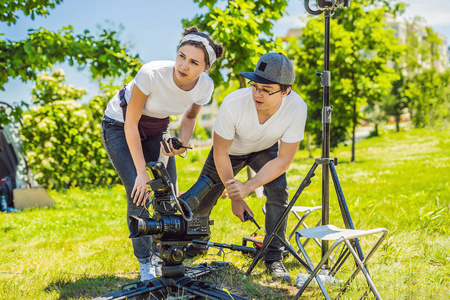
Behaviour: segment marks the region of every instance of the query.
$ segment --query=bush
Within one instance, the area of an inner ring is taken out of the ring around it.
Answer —
[[[95,121],[82,109],[80,104],[73,100],[57,101],[31,110],[24,115],[22,133],[24,141],[24,149],[27,154],[29,164],[33,171],[36,180],[45,187],[54,188],[63,188],[96,184],[110,184],[117,181],[117,175],[110,163],[101,141],[100,128],[100,123]]]
[[[103,113],[105,102],[101,96],[94,97],[86,110],[74,100],[68,99],[60,95],[71,95],[75,97],[81,97],[84,93],[77,90],[68,85],[60,84],[65,79],[63,74],[55,72],[54,76],[44,73],[34,90],[46,86],[46,91],[53,90],[53,93],[41,93],[34,91],[35,98],[34,103],[42,105],[26,112],[23,116],[23,127],[21,132],[24,143],[23,148],[28,157],[28,161],[37,182],[48,188],[63,188],[104,184],[118,183],[118,177],[110,162],[101,140],[101,123],[100,119]],[[64,100],[54,100],[53,94],[59,95]],[[40,99],[39,95],[45,95],[46,99]],[[57,83],[58,87],[48,87]]]

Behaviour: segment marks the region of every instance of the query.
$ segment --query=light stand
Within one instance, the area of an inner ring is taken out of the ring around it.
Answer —
[[[324,63],[324,71],[316,73],[316,76],[321,77],[321,84],[323,88],[322,133],[322,157],[316,160],[306,176],[275,227],[272,233],[266,236],[263,245],[250,266],[245,275],[249,275],[260,259],[267,248],[274,238],[277,238],[286,248],[305,268],[311,274],[311,269],[308,265],[298,254],[288,242],[276,233],[281,227],[298,198],[303,191],[310,183],[316,169],[320,165],[322,165],[322,225],[329,225],[329,195],[330,173],[332,178],[344,223],[346,228],[350,229],[354,229],[354,227],[337,174],[335,167],[337,163],[337,159],[330,158],[330,136],[331,114],[333,108],[330,104],[330,94],[331,78],[329,58],[330,58],[330,19],[335,9],[339,7],[342,3],[345,8],[349,6],[349,0],[317,0],[318,11],[310,10],[309,4],[309,0],[304,0],[305,8],[307,12],[313,15],[319,15],[324,13],[325,21]],[[328,274],[332,276],[336,273],[346,260],[350,253],[347,251],[341,254],[331,270],[327,263],[324,267]],[[362,251],[358,239],[355,239],[353,245],[361,259],[363,259]],[[328,241],[322,240],[322,258],[329,249]]]

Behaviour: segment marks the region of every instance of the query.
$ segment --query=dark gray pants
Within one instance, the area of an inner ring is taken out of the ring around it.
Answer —
[[[277,178],[263,186],[264,190],[264,194],[267,198],[266,205],[265,228],[268,236],[273,231],[277,223],[288,205],[288,193],[287,188],[286,173],[284,173]],[[200,216],[209,216],[212,210],[225,188],[219,176],[214,163],[213,151],[211,150],[209,154],[202,170],[201,175],[206,175],[216,182],[212,190],[201,200],[198,208],[193,213]],[[278,156],[278,142],[271,147],[262,151],[238,156],[230,155],[230,158],[234,174],[235,175],[246,166],[250,166],[256,173],[268,162]],[[278,260],[282,260],[282,252],[285,248],[275,237],[265,252],[263,258],[265,261]],[[287,223],[287,218],[277,233],[280,237],[285,238]],[[194,247],[202,247],[197,244],[193,244]]]
[[[127,198],[127,219],[128,227],[130,226],[129,215],[140,215],[145,218],[149,218],[149,212],[142,206],[136,206],[131,198],[131,194],[137,174],[125,137],[124,124],[108,117],[104,116],[102,122],[102,138],[105,149],[126,190]],[[151,252],[146,245],[151,246],[152,242],[151,236],[131,239],[135,256],[140,263],[146,263],[150,261]],[[146,163],[150,161],[157,161],[160,154],[160,143],[163,133],[159,135],[142,141],[142,145],[144,156]],[[177,182],[176,166],[174,157],[170,157],[167,166],[167,170],[171,178],[172,182]]]

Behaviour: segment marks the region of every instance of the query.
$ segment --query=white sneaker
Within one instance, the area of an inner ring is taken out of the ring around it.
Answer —
[[[141,279],[142,282],[150,280],[154,278],[155,278],[155,269],[151,263],[149,261],[149,263],[142,264],[144,263],[140,263],[140,267]]]
[[[156,276],[161,276],[162,274],[162,262],[161,258],[156,255],[153,255],[151,260],[152,266],[153,264],[154,274]]]

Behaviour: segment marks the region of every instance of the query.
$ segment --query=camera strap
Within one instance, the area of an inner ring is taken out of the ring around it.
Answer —
[[[169,117],[159,119],[161,118],[156,118],[144,115],[142,115],[138,123],[138,129],[141,139],[144,140],[148,138],[156,136],[167,130],[170,119]],[[120,105],[122,109],[124,121],[125,122],[127,108],[128,104],[125,98],[126,85],[119,90],[119,95]]]

